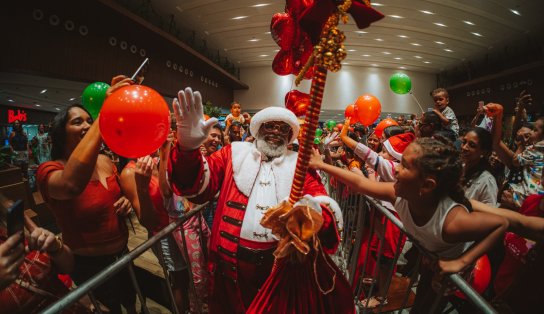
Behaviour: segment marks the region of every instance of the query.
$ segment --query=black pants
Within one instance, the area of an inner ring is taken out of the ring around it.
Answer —
[[[103,304],[110,309],[111,313],[121,313],[121,303],[126,307],[134,307],[136,295],[129,273],[128,269],[125,268],[92,291],[94,296]],[[75,283],[79,286],[92,277],[117,260],[127,252],[126,249],[116,254],[99,256],[83,256],[74,254],[74,258],[75,266],[71,276]]]

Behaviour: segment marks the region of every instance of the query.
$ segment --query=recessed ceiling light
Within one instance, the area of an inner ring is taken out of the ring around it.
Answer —
[[[346,51],[350,52],[354,52],[358,50],[353,49],[350,49]]]
[[[516,15],[521,16],[521,14],[518,10],[512,9],[510,9],[510,13],[511,12]]]
[[[398,37],[403,38],[410,38],[408,36],[404,35],[398,35]]]
[[[368,32],[360,30],[358,30],[353,32],[360,34],[364,34],[368,33]]]
[[[77,98],[73,97],[69,99],[69,101],[73,101]]]
[[[449,52],[453,52],[453,50],[449,49],[444,49],[444,51]]]
[[[259,3],[261,4],[257,4],[250,6],[252,7],[256,7],[254,8],[258,7],[262,7],[270,5],[269,3]]]
[[[41,105],[36,103],[35,106],[37,107],[41,107]]]
[[[380,38],[376,38],[375,40],[380,42],[384,41],[384,40]]]
[[[13,99],[9,98],[8,101],[9,102],[15,102]]]
[[[406,69],[406,67],[402,66],[400,67],[398,68],[400,69]]]
[[[361,55],[364,57],[369,57],[372,55],[366,54]]]
[[[474,23],[470,21],[464,20],[463,22],[468,25],[470,25],[474,26],[475,24]]]
[[[419,59],[423,58],[421,56],[417,55],[413,57],[415,57],[415,58]]]
[[[417,43],[411,43],[411,45],[416,46],[421,46],[421,44]]]
[[[425,10],[419,10],[420,12],[426,14],[431,15],[435,14],[431,11]]]
[[[47,92],[47,89],[43,89],[40,93],[41,94],[43,94]]]
[[[371,5],[372,6],[384,6],[384,4],[378,3],[373,2]]]
[[[247,40],[251,42],[256,42],[260,40],[261,39],[252,38],[254,39]]]
[[[440,45],[444,45],[446,43],[439,41],[434,41],[435,43]]]
[[[233,20],[238,20],[247,18],[249,16],[239,16],[231,18]]]
[[[483,35],[479,33],[475,32],[472,32],[470,33],[478,37],[483,37]]]
[[[344,62],[346,63],[341,63],[344,65],[350,65],[350,63]]]
[[[436,23],[432,23],[434,24],[441,27],[446,27],[448,26],[442,23],[434,22]]]
[[[398,60],[402,60],[402,58],[400,57],[396,57],[393,59]]]
[[[378,67],[380,65],[376,64],[371,64],[371,66]]]
[[[270,56],[266,54],[263,54],[259,55],[259,57],[266,57]]]
[[[429,61],[423,61],[423,63],[428,64],[432,63]]]
[[[55,110],[60,111],[61,109],[59,107],[55,107]]]
[[[385,52],[381,52],[386,55],[390,55],[391,53],[387,51],[383,51]]]
[[[404,17],[397,15],[389,15],[389,17],[397,19],[401,19]]]
[[[267,35],[272,33],[269,31],[268,31],[264,33],[267,34]]]

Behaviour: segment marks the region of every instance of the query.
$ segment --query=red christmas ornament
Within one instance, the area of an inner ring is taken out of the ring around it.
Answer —
[[[293,112],[297,117],[304,116],[310,104],[310,94],[303,93],[297,90],[291,90],[286,94],[285,99],[285,107]]]
[[[106,99],[100,113],[100,131],[104,141],[112,151],[119,155],[129,158],[136,158],[151,154],[159,148],[165,141],[170,128],[170,116],[168,107],[163,97],[156,91],[148,87],[140,85],[131,85],[120,89],[116,91]]]

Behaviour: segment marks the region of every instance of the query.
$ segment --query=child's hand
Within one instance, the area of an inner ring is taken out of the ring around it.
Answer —
[[[350,117],[347,117],[343,125],[340,136],[343,137],[347,136],[350,124]]]
[[[440,273],[441,275],[446,274],[457,273],[463,271],[468,265],[460,258],[457,259],[451,260],[444,261],[446,260],[439,260],[438,263],[440,269]]]
[[[323,163],[323,162],[320,152],[319,154],[319,150],[314,148],[312,151],[311,158],[310,156],[309,166],[310,168],[318,170]]]
[[[487,115],[491,117],[498,116],[502,116],[503,112],[503,106],[499,104],[493,103],[489,103],[483,107],[486,114]]]

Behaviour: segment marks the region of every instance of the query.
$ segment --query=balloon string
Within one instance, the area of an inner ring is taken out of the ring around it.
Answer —
[[[414,92],[410,92],[410,94],[419,107],[422,113],[424,113],[424,109],[423,111],[421,104],[420,103],[413,93]]]

